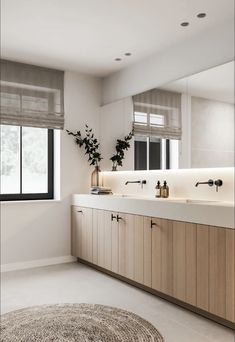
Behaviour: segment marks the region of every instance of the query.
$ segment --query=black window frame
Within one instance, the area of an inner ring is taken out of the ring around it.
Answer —
[[[47,129],[48,133],[48,171],[48,192],[44,193],[22,193],[22,126],[20,126],[20,193],[12,194],[0,194],[0,201],[18,201],[37,200],[41,200],[54,199],[54,130],[52,129]]]

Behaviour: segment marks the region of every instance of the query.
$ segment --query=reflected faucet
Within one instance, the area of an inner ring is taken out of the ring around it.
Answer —
[[[125,184],[126,185],[130,183],[134,183],[142,185],[141,186],[142,189],[143,187],[143,185],[147,183],[146,180],[139,180],[137,181],[126,181]]]

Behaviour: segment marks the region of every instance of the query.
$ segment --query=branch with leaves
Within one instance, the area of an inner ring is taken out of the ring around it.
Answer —
[[[85,151],[85,155],[88,155],[88,160],[92,166],[93,165],[98,166],[101,159],[103,159],[100,152],[99,151],[99,145],[98,141],[95,137],[92,129],[87,125],[85,125],[85,135],[86,135],[83,139],[80,130],[75,133],[66,129],[67,133],[75,138],[75,142],[81,149],[84,145]]]
[[[111,157],[110,159],[113,163],[113,170],[116,170],[117,166],[121,166],[123,165],[122,162],[124,158],[125,152],[126,151],[130,148],[130,141],[132,138],[134,134],[133,129],[129,134],[124,137],[124,140],[118,139],[115,147],[116,151],[116,154]]]

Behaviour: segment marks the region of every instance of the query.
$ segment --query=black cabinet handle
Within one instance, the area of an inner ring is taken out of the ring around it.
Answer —
[[[111,215],[111,221],[112,221],[116,218],[117,220],[117,217],[112,214]]]
[[[119,222],[119,220],[122,220],[122,216],[121,218],[118,214],[117,216],[117,222]]]
[[[156,226],[156,222],[155,224],[151,218],[151,228],[153,228],[153,226]]]
[[[77,210],[78,213],[82,213],[84,211],[81,210]]]

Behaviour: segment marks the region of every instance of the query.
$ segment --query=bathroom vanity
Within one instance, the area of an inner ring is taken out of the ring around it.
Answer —
[[[225,325],[234,328],[235,318],[234,292],[235,246],[234,213],[233,203],[225,202],[191,200],[183,198],[179,198],[163,200],[152,197],[120,195],[111,196],[73,195],[72,211],[72,254],[80,261],[147,291],[191,310]]]

